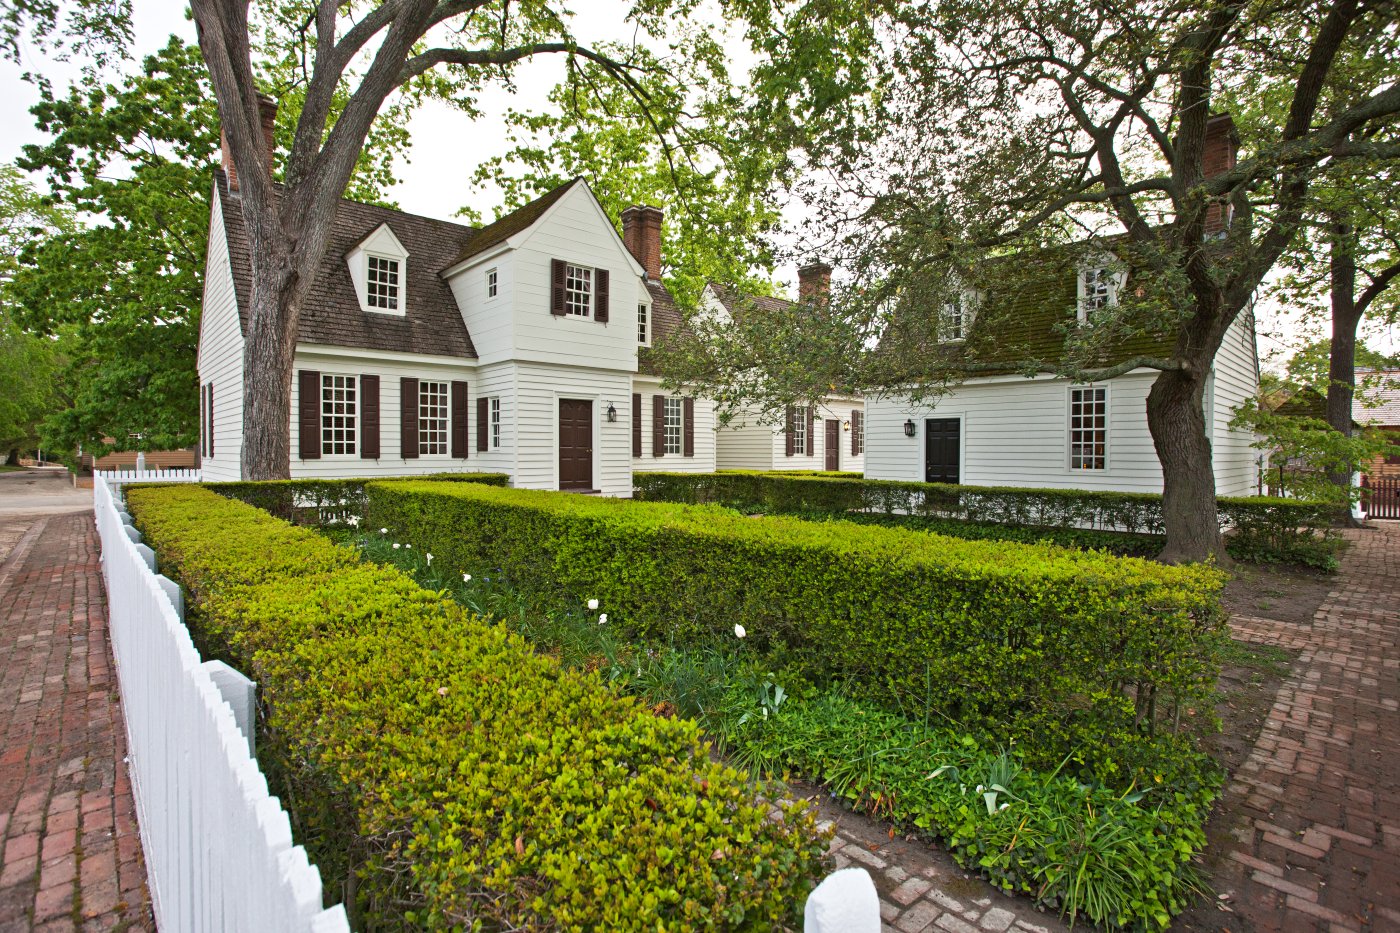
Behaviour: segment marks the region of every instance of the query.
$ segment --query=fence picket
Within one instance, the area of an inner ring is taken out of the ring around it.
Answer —
[[[322,878],[302,847],[293,844],[289,819],[269,790],[228,703],[223,700],[167,593],[125,531],[116,505],[120,487],[133,482],[200,482],[199,470],[119,470],[94,473],[94,506],[108,596],[112,645],[120,684],[129,750],[129,765],[157,924],[161,929],[181,931],[256,931],[264,933],[349,933],[344,908],[322,909]]]
[[[1370,519],[1400,519],[1400,477],[1375,477],[1365,476],[1362,481],[1362,496],[1363,508]]]

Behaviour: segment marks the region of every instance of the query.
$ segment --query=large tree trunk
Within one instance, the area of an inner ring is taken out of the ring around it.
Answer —
[[[1212,560],[1228,565],[1218,521],[1211,443],[1206,430],[1203,402],[1209,363],[1208,355],[1205,364],[1185,370],[1163,371],[1155,380],[1147,399],[1148,423],[1163,473],[1163,508],[1167,543],[1158,560],[1174,564]]]
[[[1362,311],[1355,299],[1356,263],[1351,227],[1342,220],[1334,220],[1330,256],[1331,313],[1331,338],[1329,358],[1329,380],[1327,390],[1326,418],[1330,426],[1347,437],[1352,435],[1352,412],[1355,387],[1355,367],[1356,335]],[[1328,477],[1336,485],[1344,489],[1350,489],[1352,472],[1348,469],[1335,472]]]
[[[248,227],[252,280],[247,337],[244,352],[243,434],[241,455],[243,480],[290,479],[290,445],[291,385],[301,305],[305,290],[286,244],[291,238],[269,234],[250,223]]]

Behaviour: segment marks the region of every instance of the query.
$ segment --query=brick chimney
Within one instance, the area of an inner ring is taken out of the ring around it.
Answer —
[[[270,96],[258,94],[259,111],[269,170],[271,172],[273,164],[275,149],[273,142],[278,105]],[[222,167],[228,179],[230,191],[238,191],[238,182],[237,173],[225,133],[221,132],[221,149]]]
[[[829,298],[832,267],[828,264],[817,260],[798,269],[799,287],[799,303],[810,303],[825,302]]]
[[[661,235],[664,210],[653,206],[635,205],[624,210],[621,216],[623,227],[623,239],[626,247],[643,267],[649,280],[659,282],[661,277]]]
[[[1232,170],[1236,166],[1239,143],[1239,137],[1232,119],[1228,113],[1219,113],[1208,118],[1203,149],[1202,166],[1204,178],[1209,179]],[[1230,224],[1230,206],[1223,200],[1217,200],[1208,207],[1204,230],[1206,237],[1211,238],[1224,232]]]

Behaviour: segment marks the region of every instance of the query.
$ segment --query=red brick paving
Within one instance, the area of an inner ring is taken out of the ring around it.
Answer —
[[[35,518],[0,569],[0,737],[0,933],[36,930],[153,930],[132,793],[125,765],[125,737],[110,648],[95,529],[88,513]]]
[[[1400,524],[1379,522],[1376,529],[1347,532],[1353,546],[1344,557],[1334,591],[1308,626],[1257,619],[1236,619],[1236,637],[1275,644],[1301,652],[1283,685],[1252,753],[1234,777],[1222,806],[1236,814],[1233,844],[1214,880],[1217,890],[1228,893],[1234,913],[1220,916],[1221,928],[1244,933],[1329,933],[1400,930]]]

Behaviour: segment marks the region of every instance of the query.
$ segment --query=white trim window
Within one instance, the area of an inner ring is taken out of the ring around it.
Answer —
[[[645,346],[650,346],[650,309],[648,305],[644,303],[639,303],[637,307],[638,319],[638,344]]]
[[[1095,312],[1118,305],[1120,292],[1126,282],[1127,275],[1125,271],[1118,270],[1104,260],[1081,268],[1078,275],[1078,306],[1077,317],[1080,324],[1087,323],[1091,315]]]
[[[674,397],[667,397],[665,401],[664,414],[664,453],[668,455],[682,455],[683,417],[683,399]]]
[[[852,417],[852,422],[851,429],[854,435],[854,455],[859,456],[864,455],[865,443],[865,420],[863,412],[857,412],[858,417]]]
[[[939,339],[946,342],[963,342],[969,335],[976,313],[978,302],[977,296],[969,290],[960,290],[944,303],[939,323]]]
[[[485,275],[486,285],[486,294],[488,298],[496,297],[498,293],[498,269],[494,267],[486,271]]]
[[[489,428],[489,449],[494,450],[500,449],[502,438],[502,413],[500,397],[491,397],[488,404],[489,412],[488,420]]]
[[[593,268],[567,264],[565,278],[565,313],[572,316],[591,317],[592,313]]]
[[[444,455],[448,453],[449,393],[449,383],[423,380],[419,384],[419,455]]]
[[[1069,424],[1069,468],[1074,471],[1102,471],[1107,469],[1108,429],[1107,387],[1103,386],[1070,387]]]
[[[800,406],[796,409],[796,413],[793,423],[793,456],[804,456],[808,455],[807,442],[807,409]]]
[[[402,264],[398,259],[370,254],[367,258],[367,302],[371,308],[397,312],[400,308],[400,287]]]
[[[321,374],[321,414],[322,456],[354,456],[357,452],[358,407],[357,390],[357,377],[352,375]]]

